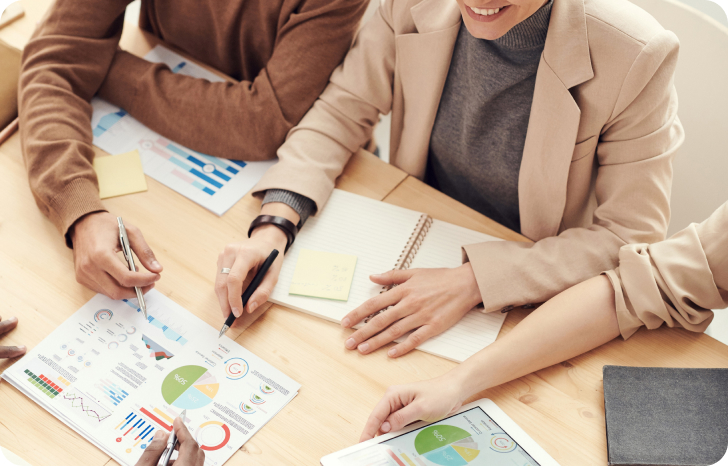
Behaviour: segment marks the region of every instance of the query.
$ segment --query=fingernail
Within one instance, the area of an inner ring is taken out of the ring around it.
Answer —
[[[394,347],[390,349],[387,354],[388,354],[389,357],[393,357],[396,356],[397,352],[397,351],[396,347]]]
[[[386,433],[390,431],[391,427],[390,423],[387,421],[386,421],[382,424],[381,428],[382,432],[384,432]]]
[[[362,344],[358,346],[358,350],[363,353],[367,351],[368,350],[370,345],[367,343],[362,343]]]
[[[237,308],[233,308],[232,310],[233,314],[237,317],[240,317],[241,313],[241,310]]]
[[[17,317],[13,316],[8,319],[8,322],[14,323],[15,322],[18,320]]]
[[[163,434],[164,433],[160,430],[157,430],[155,433],[153,438],[155,439],[159,439],[162,438]]]
[[[380,278],[384,275],[382,274],[374,274],[370,275],[370,278]]]
[[[24,352],[26,351],[26,346],[24,345],[22,345],[17,347],[18,350]]]
[[[153,260],[151,264],[153,268],[161,268],[161,266],[159,262],[155,260]]]
[[[253,313],[258,306],[257,302],[253,301],[254,302],[249,303],[249,313]]]
[[[350,325],[350,319],[348,318],[344,318],[341,323],[343,327],[348,328]]]
[[[353,349],[356,345],[356,343],[354,339],[353,338],[349,338],[345,343],[346,348],[351,349]]]

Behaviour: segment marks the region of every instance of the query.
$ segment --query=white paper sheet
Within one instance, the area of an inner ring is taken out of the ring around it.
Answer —
[[[6,380],[123,465],[135,465],[157,430],[170,431],[173,419],[187,408],[185,424],[205,452],[207,466],[220,466],[253,435],[297,395],[300,385],[227,337],[219,339],[217,331],[156,290],[147,293],[148,321],[144,318],[135,301],[114,301],[102,295],[95,296],[23,358],[2,374]]]
[[[252,189],[275,160],[262,162],[246,162],[227,160],[199,153],[167,139],[143,125],[124,110],[95,96],[91,101],[92,109],[93,144],[112,155],[125,153],[135,149],[139,151],[146,174],[218,215],[222,215],[248,192]],[[144,57],[149,61],[165,63],[174,72],[213,82],[224,81],[220,77],[162,46],[157,46]]]

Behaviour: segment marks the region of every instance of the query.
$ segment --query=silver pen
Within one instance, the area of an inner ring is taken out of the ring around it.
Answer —
[[[117,217],[119,229],[119,234],[120,242],[123,254],[128,264],[129,268],[132,272],[136,272],[136,267],[134,261],[132,252],[127,234],[121,217]],[[146,304],[143,296],[142,291],[139,287],[134,287],[136,292],[140,308],[146,320],[147,316]]]
[[[165,449],[160,457],[157,466],[168,466],[170,459],[178,441],[174,428],[168,439],[167,445]],[[184,421],[186,414],[186,409],[182,411],[179,417]]]

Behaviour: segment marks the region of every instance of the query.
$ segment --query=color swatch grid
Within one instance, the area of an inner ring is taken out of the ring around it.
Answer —
[[[29,370],[27,368],[24,373],[29,376],[28,381],[39,389],[52,399],[59,394],[63,392],[63,389],[61,388],[49,379],[43,375],[38,376]]]

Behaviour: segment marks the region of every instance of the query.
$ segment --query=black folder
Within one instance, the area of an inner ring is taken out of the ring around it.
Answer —
[[[603,366],[603,378],[609,465],[632,466],[702,466],[713,465],[725,455],[728,447],[728,369],[694,369]]]

